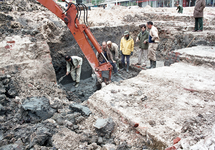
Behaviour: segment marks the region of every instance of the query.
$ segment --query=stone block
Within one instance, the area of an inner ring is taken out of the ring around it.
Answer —
[[[34,113],[43,120],[47,119],[51,117],[52,117],[55,112],[55,110],[54,109],[50,107],[49,100],[45,97],[33,97],[25,99],[22,105],[22,108],[27,111],[29,111],[34,114]]]
[[[71,104],[70,107],[71,110],[75,112],[79,112],[83,114],[84,115],[89,116],[91,113],[90,109],[87,107],[83,106],[79,104]]]

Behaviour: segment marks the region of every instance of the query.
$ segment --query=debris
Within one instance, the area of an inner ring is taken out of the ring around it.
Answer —
[[[52,117],[55,112],[55,110],[54,109],[50,107],[49,100],[45,97],[30,97],[32,98],[28,98],[23,101],[22,108],[27,111],[31,111],[29,113],[35,114],[34,113],[43,120],[47,119],[51,117]]]
[[[95,129],[96,127],[96,131],[98,135],[99,136],[104,137],[104,136],[108,138],[110,137],[113,130],[114,130],[115,124],[111,118],[104,119],[98,118],[100,119],[97,119],[95,124],[94,125]]]
[[[71,103],[70,108],[73,112],[79,112],[83,114],[84,115],[89,116],[91,113],[90,109],[87,107],[83,106],[79,104],[72,104]]]
[[[108,122],[108,119],[104,119],[98,118],[96,121],[96,123],[94,125],[95,128],[100,129],[106,126]]]
[[[174,144],[178,143],[181,139],[182,138],[178,137],[173,140],[173,144]]]

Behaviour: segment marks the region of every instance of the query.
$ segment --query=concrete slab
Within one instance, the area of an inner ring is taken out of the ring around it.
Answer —
[[[184,63],[177,63],[167,67],[162,67],[154,69],[142,71],[140,73],[137,77],[122,81],[117,84],[112,83],[98,91],[88,99],[90,107],[106,116],[110,116],[117,122],[123,123],[132,126],[139,125],[136,130],[147,137],[153,139],[154,143],[159,143],[156,148],[163,149],[173,145],[173,141],[177,136],[182,137],[183,144],[182,144],[176,148],[181,146],[188,149],[199,141],[192,140],[196,137],[195,133],[192,134],[182,133],[182,130],[186,121],[201,114],[203,116],[206,114],[211,114],[211,112],[214,108],[215,104],[214,100],[215,88],[215,70],[211,68],[206,68],[202,66],[194,66]],[[201,126],[201,133],[208,131],[215,124],[213,119],[206,119],[206,124],[210,124],[210,126]],[[200,127],[195,130],[200,130]],[[215,137],[213,133],[211,136]]]
[[[215,46],[197,46],[195,47],[188,48],[176,50],[173,52],[178,53],[182,54],[179,56],[182,61],[194,64],[195,65],[204,65],[202,64],[215,68]]]
[[[203,57],[209,57],[213,59],[215,59],[215,46],[195,46],[197,47],[192,47],[184,49],[175,50],[175,52],[180,52],[178,53],[185,54],[194,56]]]

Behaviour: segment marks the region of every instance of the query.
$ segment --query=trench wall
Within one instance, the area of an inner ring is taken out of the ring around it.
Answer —
[[[159,26],[157,26],[159,31],[160,39],[160,43],[157,50],[157,56],[158,60],[165,60],[166,56],[168,56],[171,51],[187,47],[189,45],[189,47],[200,45],[215,45],[214,35],[207,34],[203,34],[200,36],[191,32],[182,32],[180,31],[172,33],[171,31],[165,30]],[[66,55],[76,55],[82,57],[84,61],[83,62],[82,70],[81,79],[85,79],[91,77],[92,70],[88,62],[85,58],[81,50],[77,44],[74,38],[68,29],[63,31],[64,32],[60,38],[60,43],[47,42],[50,47],[53,64],[56,73],[57,79],[58,79],[65,74],[66,70],[65,62],[64,57]],[[120,44],[120,40],[125,30],[129,30],[134,40],[136,39],[137,35],[140,31],[139,27],[135,25],[121,25],[123,26],[107,27],[91,27],[91,31],[101,46],[103,41],[107,41],[109,40],[118,44]],[[69,76],[62,82],[68,82],[72,78]],[[135,43],[135,50],[138,51],[138,45],[139,44]],[[196,38],[193,40],[194,36]],[[190,45],[188,44],[192,41]],[[95,53],[97,51],[94,49]]]

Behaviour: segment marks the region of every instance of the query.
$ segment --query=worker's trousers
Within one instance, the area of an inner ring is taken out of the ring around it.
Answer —
[[[158,43],[149,43],[148,52],[148,59],[151,60],[156,61],[156,52],[158,45]]]
[[[146,65],[148,52],[148,49],[142,49],[142,47],[139,51],[139,52],[138,56],[139,54],[138,60],[138,64],[142,65],[142,59],[143,61],[143,65]]]
[[[202,17],[200,18],[195,18],[195,31],[201,30],[202,32],[203,30],[203,18]]]
[[[70,73],[73,80],[73,81],[78,82],[80,82],[81,68],[81,64],[80,67],[72,70],[71,73]]]
[[[126,56],[126,60],[128,67],[130,64],[130,55],[123,55],[122,53],[121,60],[122,66],[125,67],[125,58]]]
[[[114,63],[110,60],[109,61],[113,68],[114,73],[117,73],[118,71],[116,64]]]

